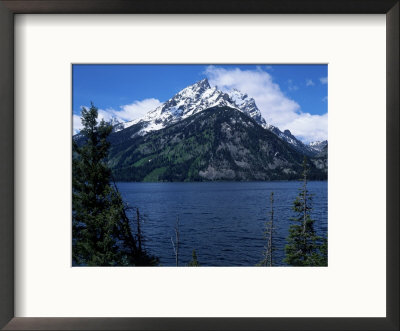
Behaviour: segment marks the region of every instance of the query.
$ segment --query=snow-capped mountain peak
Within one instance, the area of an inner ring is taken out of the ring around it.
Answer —
[[[203,80],[197,82],[185,88],[179,92],[171,99],[170,100],[186,98],[193,99],[197,98],[202,95],[205,91],[210,89],[211,87],[207,79],[203,79]]]
[[[135,131],[134,135],[144,135],[149,132],[162,129],[209,108],[225,106],[239,110],[255,120],[259,125],[272,132],[298,150],[306,154],[313,154],[319,150],[318,146],[309,145],[305,145],[287,130],[283,132],[276,127],[266,122],[256,104],[255,100],[246,93],[241,92],[237,89],[233,89],[225,93],[216,87],[211,87],[207,79],[205,78],[183,89],[177,93],[171,98],[155,109],[149,112],[142,118],[129,122],[119,124],[117,131],[121,130],[138,123],[141,123],[141,130]]]
[[[245,113],[250,117],[256,120],[259,124],[263,126],[267,125],[267,124],[256,104],[254,99],[250,97],[249,97],[247,93],[243,93],[236,89],[234,89],[228,93],[230,99],[234,102],[238,109]]]
[[[208,108],[222,106],[227,106],[233,108],[237,108],[230,98],[229,95],[219,90],[215,87],[211,87],[207,79],[203,79],[187,87],[180,91],[171,98],[155,109],[146,114],[143,118],[130,122],[125,125],[125,128],[138,123],[143,123],[143,127],[139,134],[143,135],[151,131],[158,130],[175,123]]]
[[[218,106],[225,106],[236,107],[230,100],[228,95],[219,90],[215,87],[211,87],[207,79],[204,79],[183,89],[162,105],[162,112],[175,111],[182,117],[182,119],[197,113],[205,109]]]
[[[270,130],[275,133],[274,127],[266,122],[256,104],[255,100],[246,93],[241,92],[237,89],[233,89],[226,93],[220,90],[216,87],[211,87],[207,79],[205,78],[181,90],[171,98],[155,109],[147,113],[144,117],[124,124],[124,128],[138,123],[142,123],[142,129],[135,134],[144,135],[152,131],[159,130],[204,110],[209,108],[226,106],[237,109],[255,120],[259,124],[265,128]]]
[[[311,148],[319,152],[320,152],[327,146],[328,142],[329,141],[326,140],[322,141],[318,141],[310,142],[309,145]]]

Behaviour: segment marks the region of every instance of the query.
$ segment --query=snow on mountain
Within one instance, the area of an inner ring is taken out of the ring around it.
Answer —
[[[179,92],[173,97],[157,108],[151,111],[141,118],[124,124],[124,128],[139,123],[145,124],[143,129],[138,133],[143,135],[149,132],[161,129],[167,126],[175,123],[208,108],[220,106],[226,106],[240,110],[257,121],[261,125],[265,125],[266,123],[255,103],[255,100],[237,90],[233,90],[227,93],[225,93],[215,87],[211,87],[207,79],[204,79],[196,83],[187,87]]]
[[[141,122],[142,128],[134,135],[145,135],[149,132],[159,130],[178,122],[204,110],[212,107],[223,106],[234,108],[246,114],[253,119],[264,128],[269,130],[301,152],[309,155],[317,153],[320,149],[312,145],[306,145],[292,135],[288,129],[283,132],[276,127],[266,122],[256,104],[254,99],[236,89],[230,91],[225,93],[215,87],[211,87],[207,79],[204,79],[183,89],[174,96],[155,109],[147,113],[144,117],[129,122],[119,123],[115,131],[119,131]]]
[[[264,125],[264,127],[272,132],[285,141],[297,150],[304,154],[309,156],[313,156],[318,153],[318,151],[313,149],[311,146],[305,144],[295,137],[290,131],[291,130],[284,130],[283,132],[278,128],[272,125],[266,124],[268,125]]]
[[[315,150],[315,151],[320,152],[327,146],[328,142],[329,141],[325,140],[323,141],[317,141],[311,142],[307,145],[310,147]]]
[[[159,130],[197,113],[205,109],[218,106],[227,106],[233,108],[237,108],[237,106],[233,103],[229,97],[229,95],[219,90],[215,87],[211,87],[207,79],[204,79],[192,85],[187,87],[179,92],[160,106],[146,114],[145,116],[139,119],[126,123],[125,128],[138,123],[143,123],[144,125],[143,129],[138,133],[142,135],[152,131]]]
[[[256,105],[255,100],[247,95],[246,93],[243,93],[236,89],[231,90],[233,91],[228,92],[228,94],[231,99],[238,109],[245,113],[250,117],[256,120],[259,124],[263,126],[267,126],[267,124],[260,111]]]

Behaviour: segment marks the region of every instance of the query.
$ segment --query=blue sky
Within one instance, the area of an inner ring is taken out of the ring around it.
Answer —
[[[305,142],[316,140],[327,139],[327,65],[270,65],[262,64],[260,65],[73,65],[73,100],[74,128],[76,132],[79,128],[79,116],[81,107],[89,105],[91,101],[99,108],[100,116],[108,119],[114,116],[122,120],[130,120],[138,118],[159,105],[187,86],[192,84],[204,78],[208,78],[211,85],[224,90],[235,88],[247,93],[254,98],[264,117],[270,123],[277,126],[282,130],[288,129]]]

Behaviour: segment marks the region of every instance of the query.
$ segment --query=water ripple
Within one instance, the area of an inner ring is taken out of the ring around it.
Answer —
[[[191,259],[194,248],[202,266],[254,266],[262,259],[266,244],[264,237],[265,222],[269,220],[270,210],[269,199],[270,193],[274,191],[274,219],[276,231],[274,243],[276,244],[275,258],[278,265],[283,265],[284,247],[293,212],[291,208],[301,183],[297,182],[222,182],[217,183],[117,183],[118,187],[125,201],[131,206],[138,206],[145,219],[143,230],[147,239],[145,246],[153,254],[160,258],[161,266],[175,266],[175,258],[171,241],[175,236],[174,228],[178,216],[180,221],[180,265],[186,265]],[[315,225],[317,234],[327,236],[327,182],[309,182],[308,189],[314,196],[312,217],[316,220]]]

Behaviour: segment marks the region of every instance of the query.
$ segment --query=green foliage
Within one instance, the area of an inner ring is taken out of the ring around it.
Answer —
[[[317,253],[315,257],[317,266],[328,266],[328,243],[327,238],[322,238],[320,242],[320,244],[318,248],[319,252]]]
[[[138,123],[126,129],[112,134],[108,140],[112,143],[109,158],[109,164],[112,168],[113,174],[118,181],[155,181],[164,182],[222,180],[296,180],[302,171],[301,164],[303,158],[302,154],[297,151],[270,131],[263,128],[246,115],[237,110],[227,108],[210,108],[163,129],[148,133],[144,136],[138,134],[143,127],[143,123]],[[326,180],[327,174],[311,163],[308,177],[312,180]],[[205,173],[209,167],[220,173],[215,177],[211,176],[207,177]]]
[[[295,200],[292,208],[296,215],[296,216],[290,219],[294,222],[289,229],[289,235],[287,239],[288,243],[285,247],[285,251],[286,255],[284,260],[288,265],[297,266],[327,266],[327,240],[316,235],[314,228],[314,221],[310,215],[312,208],[312,195],[308,192],[307,187],[308,164],[306,159],[304,156],[303,165],[303,184],[298,195]]]
[[[82,123],[84,127],[81,132],[83,139],[79,146],[73,139],[72,182],[72,215],[73,239],[72,256],[74,265],[103,266],[138,265],[145,265],[156,263],[155,259],[147,255],[145,251],[139,248],[137,244],[138,240],[132,233],[126,213],[126,208],[116,187],[111,185],[111,172],[106,162],[110,145],[107,138],[112,131],[112,126],[103,121],[97,122],[98,112],[92,103],[90,109],[82,108]]]
[[[195,250],[193,250],[192,253],[192,259],[188,264],[188,266],[195,267],[201,266],[200,265],[198,261],[197,256],[197,255]]]
[[[166,168],[167,167],[160,167],[162,168],[157,168],[155,169],[147,175],[146,176],[143,180],[145,182],[157,182],[161,175],[165,172]]]

